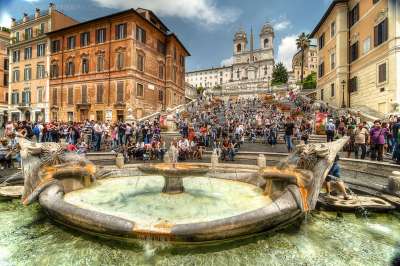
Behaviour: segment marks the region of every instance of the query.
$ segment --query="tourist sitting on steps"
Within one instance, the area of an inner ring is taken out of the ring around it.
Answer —
[[[349,195],[347,194],[346,189],[344,182],[340,179],[340,167],[338,163],[339,157],[340,156],[336,155],[335,160],[332,167],[329,172],[328,175],[325,180],[325,185],[327,193],[327,197],[331,196],[332,189],[332,185],[336,185],[337,189],[344,195],[344,199],[347,200],[351,199]]]

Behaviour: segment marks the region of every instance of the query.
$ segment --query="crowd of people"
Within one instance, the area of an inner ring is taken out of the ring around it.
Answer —
[[[161,134],[161,130],[165,128],[165,117],[159,116],[140,122],[115,122],[117,123],[91,121],[62,123],[64,122],[32,123],[27,121],[15,122],[6,122],[3,127],[4,135],[0,142],[0,161],[4,167],[9,167],[12,159],[19,160],[19,148],[16,136],[23,136],[37,142],[65,142],[67,151],[83,154],[99,151],[110,151],[114,153],[122,153],[126,161],[133,160],[163,160],[164,156],[170,145],[174,145],[178,152],[180,161],[193,160],[202,160],[205,150],[214,151],[220,156],[221,160],[234,160],[237,153],[245,142],[254,143],[256,142],[273,147],[283,140],[289,152],[293,152],[293,141],[302,142],[307,144],[314,128],[313,103],[306,98],[301,97],[295,93],[289,92],[287,96],[281,99],[245,98],[239,98],[225,101],[213,98],[201,98],[187,105],[183,112],[176,112],[173,119],[180,137],[164,139]],[[373,160],[383,160],[385,154],[390,154],[395,161],[400,163],[400,117],[391,116],[387,122],[376,121],[372,126],[365,122],[360,121],[359,116],[348,113],[340,116],[331,112],[325,127],[328,142],[342,136],[349,136],[349,141],[345,148],[349,158],[353,152],[356,158],[365,159],[368,155]]]

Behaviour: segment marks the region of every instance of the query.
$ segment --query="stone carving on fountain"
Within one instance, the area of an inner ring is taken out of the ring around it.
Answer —
[[[22,202],[25,204],[30,204],[36,200],[41,192],[50,185],[60,181],[59,180],[72,177],[77,179],[82,178],[94,178],[94,175],[96,168],[93,163],[78,154],[66,153],[61,144],[49,142],[45,143],[36,143],[20,137],[18,140],[21,147],[22,169],[22,173],[24,177],[24,191],[22,197]]]

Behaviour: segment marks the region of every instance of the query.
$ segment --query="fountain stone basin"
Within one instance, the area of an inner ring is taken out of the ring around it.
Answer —
[[[159,164],[152,164],[139,166],[138,169],[145,173],[152,174],[158,174],[164,177],[164,186],[162,192],[170,194],[178,194],[184,192],[183,178],[189,176],[200,176],[205,174],[209,171],[209,167],[203,166],[187,163],[161,163]]]

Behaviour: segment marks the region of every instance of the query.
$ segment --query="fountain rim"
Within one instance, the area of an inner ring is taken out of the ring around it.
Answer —
[[[167,240],[174,243],[182,243],[189,242],[193,243],[225,240],[263,232],[285,223],[288,220],[300,218],[304,213],[301,204],[299,192],[295,185],[289,185],[283,190],[281,195],[275,199],[269,204],[261,208],[232,216],[205,222],[198,222],[182,224],[168,224],[148,229],[141,228],[134,221],[92,210],[82,208],[69,203],[64,200],[64,189],[61,183],[56,183],[46,188],[39,196],[39,202],[53,220],[69,227],[85,232],[89,232],[96,235],[101,235],[126,239],[136,239],[149,238],[157,240]],[[251,184],[257,187],[257,184],[252,183],[247,180],[240,180],[232,178],[226,178],[226,180]],[[250,166],[249,173],[255,173],[254,169]],[[196,165],[204,168],[204,162]],[[229,165],[221,167],[224,169],[232,167]],[[117,172],[124,170],[120,169]]]

